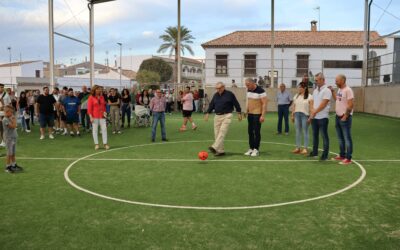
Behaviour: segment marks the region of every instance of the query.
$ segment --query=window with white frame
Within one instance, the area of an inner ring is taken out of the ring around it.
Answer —
[[[228,75],[228,55],[216,55],[216,75]]]

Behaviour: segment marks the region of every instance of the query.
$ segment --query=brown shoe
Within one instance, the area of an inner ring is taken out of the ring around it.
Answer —
[[[305,148],[301,150],[300,154],[304,155],[308,155],[308,150]]]
[[[291,153],[298,154],[301,152],[300,148],[296,148],[296,149],[292,151],[293,152]]]
[[[105,144],[104,147],[107,151],[108,150],[110,149],[110,146],[107,144]]]

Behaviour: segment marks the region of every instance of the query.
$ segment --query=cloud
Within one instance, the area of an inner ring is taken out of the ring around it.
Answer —
[[[144,37],[154,37],[155,34],[154,31],[143,31],[142,34]]]

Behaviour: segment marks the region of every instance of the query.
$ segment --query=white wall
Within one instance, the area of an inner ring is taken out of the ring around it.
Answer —
[[[29,63],[11,67],[12,83],[13,86],[17,85],[16,84],[16,77],[35,77],[35,70],[40,70],[41,72],[41,77],[43,77],[43,61],[39,61],[37,62]],[[10,67],[0,67],[0,82],[6,85],[10,86],[11,82],[10,73]]]
[[[237,85],[242,86],[246,77],[243,75],[244,61],[244,54],[249,53],[257,53],[257,76],[264,76],[271,69],[270,52],[270,48],[206,48],[206,84],[210,85],[220,81],[224,82],[229,86],[234,78]],[[281,48],[275,48],[275,71],[278,71],[278,82],[282,82],[282,60],[283,62],[283,81],[287,86],[291,85],[292,80],[301,81],[301,77],[296,77],[296,64],[297,54],[302,53],[309,54],[309,69],[314,75],[322,70],[322,60],[352,60],[351,55],[358,55],[358,60],[363,60],[363,52],[362,48],[284,48],[283,53]],[[359,86],[361,82],[361,69],[324,69],[325,78],[328,83],[334,83],[335,76],[340,73],[346,75],[350,86]],[[228,77],[223,77],[215,76],[215,54],[228,54]],[[387,49],[374,49],[378,53],[384,53]]]

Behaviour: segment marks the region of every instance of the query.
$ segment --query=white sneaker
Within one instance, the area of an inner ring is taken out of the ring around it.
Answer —
[[[0,147],[5,147],[5,144],[3,140],[0,144]]]
[[[32,132],[31,131],[31,130],[26,129],[28,130],[24,130],[28,133]]]
[[[40,140],[44,140],[45,138],[44,134],[43,136],[42,134],[40,137]]]
[[[256,149],[254,149],[251,154],[252,158],[253,157],[259,156],[259,151]]]
[[[61,135],[65,135],[64,136],[68,134],[68,132],[67,131],[63,131],[65,132]]]
[[[54,138],[53,134],[50,134],[49,137],[50,139],[54,139]]]
[[[245,153],[244,154],[244,155],[249,156],[254,152],[252,151],[254,150],[250,149]]]

